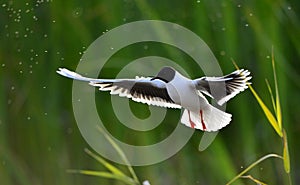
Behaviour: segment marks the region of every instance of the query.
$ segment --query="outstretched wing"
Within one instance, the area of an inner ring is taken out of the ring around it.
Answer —
[[[252,77],[250,76],[250,72],[247,70],[241,69],[233,72],[225,76],[219,77],[204,77],[197,79],[194,80],[197,90],[215,99],[220,106],[232,98],[239,93],[243,91],[248,88],[248,82]]]
[[[137,102],[145,103],[149,105],[153,105],[157,106],[173,108],[181,108],[181,106],[175,103],[170,97],[168,93],[164,82],[156,79],[152,81],[150,77],[144,78],[146,77],[136,77],[136,79],[97,79],[84,77],[76,73],[64,68],[60,68],[57,72],[61,75],[72,79],[89,82],[90,85],[97,87],[102,91],[110,91],[110,94],[116,94],[122,97],[132,98],[131,99]]]

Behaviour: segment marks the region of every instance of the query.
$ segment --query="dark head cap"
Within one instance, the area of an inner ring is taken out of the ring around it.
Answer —
[[[174,79],[176,72],[172,67],[163,67],[159,72],[156,77],[155,77],[150,80],[159,79],[167,83]]]

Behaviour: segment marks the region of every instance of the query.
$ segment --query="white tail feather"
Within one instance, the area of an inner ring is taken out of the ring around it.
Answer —
[[[209,105],[202,110],[202,116],[199,109],[199,112],[193,112],[186,109],[184,111],[181,120],[182,123],[189,127],[193,127],[193,123],[195,123],[195,124],[194,128],[199,129],[205,131],[215,131],[219,130],[229,124],[231,120],[231,114],[222,111],[210,105]],[[190,121],[191,118],[192,123],[193,122],[192,124]]]

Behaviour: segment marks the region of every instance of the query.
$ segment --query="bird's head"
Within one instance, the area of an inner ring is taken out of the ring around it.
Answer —
[[[167,83],[174,79],[176,72],[172,67],[166,66],[168,67],[163,67],[156,76],[151,79],[151,81],[157,79],[161,80]]]

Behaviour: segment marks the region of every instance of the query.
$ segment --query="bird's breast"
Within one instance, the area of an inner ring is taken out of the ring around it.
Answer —
[[[176,76],[173,80],[166,85],[168,93],[170,97],[175,103],[180,105],[184,108],[191,110],[195,110],[195,111],[199,110],[199,107],[201,103],[199,98],[200,98],[197,94],[197,92],[193,83],[192,80],[180,76]]]

